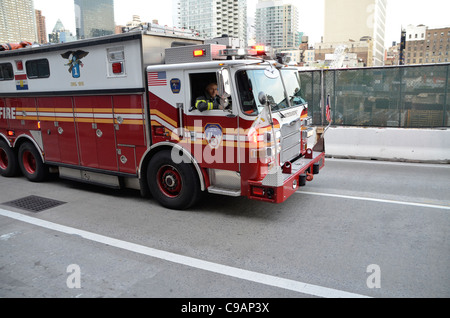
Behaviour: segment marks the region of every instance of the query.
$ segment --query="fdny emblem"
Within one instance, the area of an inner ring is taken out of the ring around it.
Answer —
[[[180,79],[176,78],[170,80],[170,86],[173,93],[174,94],[179,94],[180,92],[181,87],[181,83]]]
[[[217,124],[207,124],[205,127],[205,137],[208,143],[211,148],[215,149],[219,148],[220,145],[222,141],[223,134],[221,126]]]
[[[69,67],[68,71],[71,73],[73,78],[79,78],[80,76],[80,66],[83,67],[84,65],[81,60],[82,58],[86,57],[89,53],[82,50],[79,50],[75,51],[68,51],[60,55],[64,58],[69,60],[68,61],[70,62],[64,65]]]

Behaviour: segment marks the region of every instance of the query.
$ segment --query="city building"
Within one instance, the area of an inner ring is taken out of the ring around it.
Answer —
[[[323,42],[332,43],[347,42],[351,40],[356,41],[364,37],[370,37],[373,43],[372,48],[372,55],[373,61],[367,61],[366,65],[383,66],[385,51],[384,45],[385,39],[386,5],[388,0],[325,0],[325,14],[324,37]]]
[[[400,44],[398,44],[394,42],[392,46],[386,50],[385,62],[385,66],[395,66],[401,64],[399,63],[400,57]]]
[[[209,39],[221,36],[225,34],[230,37],[237,38],[247,44],[247,0],[176,0],[175,5],[176,15],[174,21],[176,27],[197,31],[200,36]]]
[[[436,28],[430,29],[424,25],[412,26],[414,25],[410,25],[405,28],[406,34],[405,49],[403,53],[404,57],[405,65],[425,64],[429,64],[450,62],[450,27]]]
[[[298,49],[294,49],[290,50],[281,50],[280,53],[282,53],[285,57],[285,63],[294,65],[298,65],[301,63],[302,57],[302,50]]]
[[[314,48],[310,47],[310,48],[304,51],[304,62],[306,66],[312,65],[315,61],[315,52]]]
[[[77,39],[82,39],[95,37],[114,34],[115,30],[114,13],[114,0],[74,0],[76,32]]]
[[[41,10],[35,10],[36,21],[37,35],[37,39],[39,44],[43,44],[47,43],[47,34],[45,20],[45,16],[42,16],[42,14]]]
[[[348,41],[320,43],[315,43],[315,61],[323,61],[327,60],[327,54],[334,54],[337,48],[344,46],[348,54],[356,54],[356,58],[358,62],[358,65],[367,67],[376,66],[372,64],[374,60],[372,55],[373,53],[373,42],[371,38],[366,37],[361,39],[358,41]],[[348,65],[353,65],[354,63],[352,62]],[[383,55],[383,61],[384,59],[384,53]]]
[[[298,32],[299,15],[297,7],[290,3],[280,0],[259,0],[256,6],[255,29],[256,39],[256,43],[269,46],[279,52],[287,50],[298,49],[301,43],[302,33]]]
[[[51,34],[49,34],[49,42],[52,43],[64,43],[73,41],[77,40],[77,37],[72,34],[69,30],[65,29],[65,28],[60,19],[59,18],[53,29]]]
[[[0,0],[0,43],[17,43],[22,41],[37,42],[36,17],[33,2],[32,0]]]

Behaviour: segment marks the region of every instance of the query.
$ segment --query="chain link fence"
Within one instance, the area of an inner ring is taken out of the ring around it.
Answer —
[[[312,116],[314,125],[326,125],[324,105],[330,96],[332,124],[339,126],[388,127],[407,128],[427,128],[450,127],[450,87],[449,78],[450,64],[446,64],[373,68],[322,70],[304,71],[300,72],[303,96],[309,105],[309,111]]]

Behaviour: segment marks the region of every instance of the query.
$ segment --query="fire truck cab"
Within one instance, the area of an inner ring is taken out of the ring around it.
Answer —
[[[8,178],[21,173],[32,182],[44,181],[49,172],[56,172],[63,178],[116,188],[126,187],[140,190],[143,195],[151,194],[161,205],[174,209],[186,209],[197,203],[205,192],[277,203],[283,202],[324,167],[325,154],[322,139],[314,146],[307,143],[313,132],[306,102],[302,97],[298,70],[259,56],[255,50],[244,51],[190,37],[144,32],[122,34],[55,45],[0,52],[0,174]],[[208,100],[208,110],[201,111],[197,106],[198,99],[207,99],[204,88],[211,83],[217,85],[218,96]]]

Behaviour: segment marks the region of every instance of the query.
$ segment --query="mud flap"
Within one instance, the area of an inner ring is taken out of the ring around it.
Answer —
[[[314,145],[313,150],[315,152],[325,152],[325,147],[324,134],[322,134],[317,143]]]

